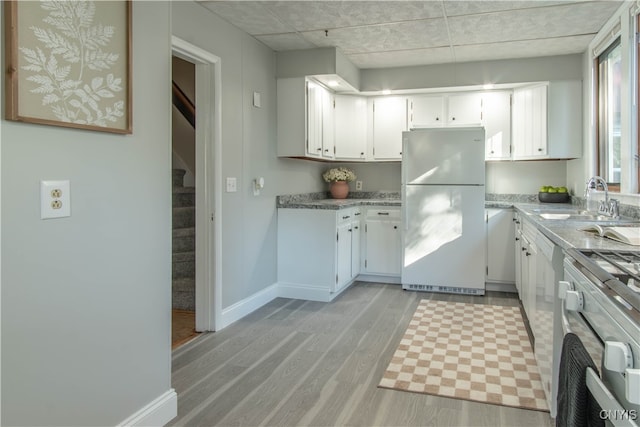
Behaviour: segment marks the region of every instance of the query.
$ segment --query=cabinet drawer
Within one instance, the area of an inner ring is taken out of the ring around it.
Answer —
[[[352,221],[361,217],[361,208],[351,208],[349,209],[339,210],[336,215],[338,225],[343,223]]]
[[[378,208],[375,207],[367,209],[367,213],[366,215],[367,219],[400,219],[400,210],[396,208]]]

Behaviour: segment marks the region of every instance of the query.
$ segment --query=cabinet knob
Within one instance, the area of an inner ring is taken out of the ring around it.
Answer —
[[[352,229],[348,229],[349,232],[352,232]]]
[[[455,117],[451,117],[453,118],[450,120],[455,121]]]
[[[544,150],[542,148],[538,148],[537,152],[538,150],[540,152]]]
[[[399,227],[397,226],[392,227],[395,229],[396,229]]]
[[[342,219],[346,219],[350,218],[350,216],[343,216]]]
[[[360,228],[357,226],[355,226],[354,229],[356,229],[356,230]]]
[[[326,149],[323,151],[327,152],[330,150]]]
[[[524,247],[523,248],[522,246],[521,251],[525,251],[528,249]]]
[[[401,155],[402,155],[402,152],[398,153]]]
[[[526,256],[530,256],[532,254],[530,252],[526,252],[525,254]]]
[[[492,149],[490,153],[493,154],[495,153]]]
[[[515,239],[515,241],[519,241],[520,240],[517,236]]]
[[[322,149],[321,148],[317,148],[317,151],[322,151]]]
[[[384,215],[388,216],[389,214],[389,212],[379,212],[376,214],[380,215]]]
[[[437,118],[434,120],[439,121],[439,117],[435,117]]]

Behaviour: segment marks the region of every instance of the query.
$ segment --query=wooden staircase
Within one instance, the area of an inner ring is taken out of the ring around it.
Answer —
[[[183,182],[185,170],[179,169],[172,169],[173,191],[172,204],[173,208],[172,265],[172,309],[195,311],[195,187],[184,187]]]

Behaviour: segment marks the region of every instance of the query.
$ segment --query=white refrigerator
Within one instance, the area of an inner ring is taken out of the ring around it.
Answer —
[[[485,193],[485,146],[484,127],[457,127],[419,129],[403,132],[402,177],[403,248],[401,281],[403,289],[426,291],[484,295],[486,238],[484,209]]]

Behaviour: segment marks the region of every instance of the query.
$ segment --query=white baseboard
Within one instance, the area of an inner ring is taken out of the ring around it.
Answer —
[[[122,422],[117,426],[128,427],[159,427],[163,426],[177,416],[177,395],[174,389],[171,389],[166,392]]]
[[[279,296],[278,287],[277,283],[270,286],[222,310],[221,320],[220,325],[216,325],[218,330],[222,329],[234,322],[251,313]]]
[[[356,280],[362,282],[382,283],[395,284],[401,284],[401,278],[398,276],[389,276],[377,275],[361,274],[357,276]]]
[[[294,283],[282,283],[278,283],[278,297],[315,301],[326,302],[330,301],[336,296],[330,293],[327,288],[314,287],[302,285]]]
[[[517,293],[517,289],[513,283],[486,283],[484,288],[488,291],[497,291],[511,293]]]

